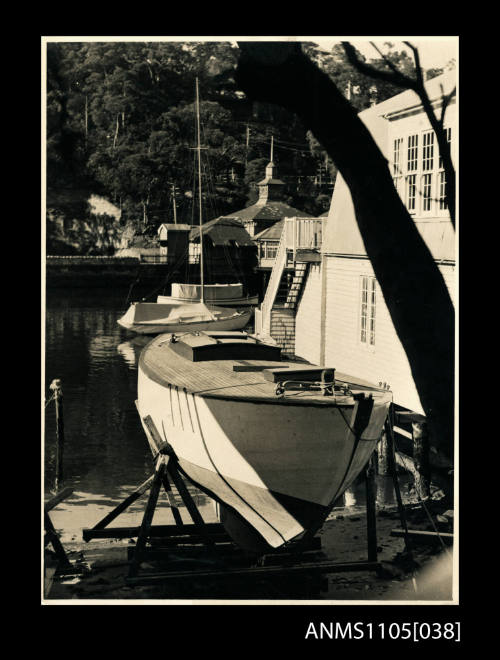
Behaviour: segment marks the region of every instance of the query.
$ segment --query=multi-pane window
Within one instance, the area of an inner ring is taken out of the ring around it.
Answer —
[[[406,206],[409,211],[415,211],[416,207],[416,174],[411,174],[406,177]]]
[[[428,173],[423,175],[422,180],[422,211],[426,212],[431,210],[432,202],[431,192],[432,188],[432,173]]]
[[[439,210],[446,210],[448,207],[446,199],[447,189],[446,173],[444,170],[444,165],[442,156],[440,154],[439,161],[439,168],[440,170],[438,174],[438,200]],[[448,144],[452,143],[451,142],[451,128],[447,127],[445,130]]]
[[[392,176],[395,187],[406,205],[409,212],[413,214],[418,213],[426,214],[447,210],[446,197],[447,183],[441,156],[439,150],[436,135],[433,130],[426,130],[421,132],[394,139],[392,143]],[[451,128],[445,128],[447,142],[451,145]]]
[[[449,145],[451,142],[451,128],[449,127],[445,129],[447,141]],[[439,168],[442,169],[444,165],[443,164],[443,160],[441,155],[440,154],[439,161]]]
[[[260,245],[260,257],[266,259],[275,259],[277,252],[277,243],[273,242],[263,241]]]
[[[408,136],[407,162],[407,171],[413,171],[417,170],[418,164],[418,134]]]
[[[360,316],[360,342],[374,347],[375,343],[375,324],[376,302],[376,281],[375,277],[361,276],[361,293]]]
[[[394,140],[393,149],[393,179],[394,185],[398,193],[401,194],[401,177],[402,173],[401,160],[401,154],[403,142],[403,138],[398,138]]]
[[[402,173],[401,170],[400,164],[401,154],[401,147],[403,142],[403,138],[398,138],[394,140],[393,159],[393,174],[396,178],[398,176]]]
[[[434,131],[428,131],[423,134],[422,153],[422,171],[429,171],[433,169],[434,157]]]
[[[277,245],[273,243],[265,243],[266,253],[266,258],[270,259],[274,259],[276,258],[277,250]]]
[[[439,210],[446,210],[448,207],[446,199],[447,188],[446,187],[446,172],[443,170],[439,172],[438,184],[439,186],[439,194],[438,198],[439,202]]]

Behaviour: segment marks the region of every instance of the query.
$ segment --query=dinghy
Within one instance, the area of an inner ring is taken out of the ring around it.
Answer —
[[[126,329],[139,334],[151,335],[168,332],[176,332],[208,330],[235,330],[244,328],[248,323],[252,314],[252,309],[240,310],[211,306],[201,303],[184,304],[180,303],[156,303],[138,302],[131,305],[125,315],[118,320],[118,324]]]
[[[189,480],[218,503],[220,520],[233,540],[247,551],[262,553],[317,531],[336,502],[365,466],[381,435],[391,400],[391,393],[338,373],[334,369],[281,360],[281,349],[244,332],[200,332],[161,335],[152,340],[141,352],[138,370],[138,409],[146,434],[152,443],[145,419],[151,418],[160,435],[175,451],[180,469]]]

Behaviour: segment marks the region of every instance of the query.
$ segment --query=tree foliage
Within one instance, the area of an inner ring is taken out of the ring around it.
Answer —
[[[47,167],[49,188],[85,187],[107,197],[121,208],[123,222],[133,225],[137,231],[153,234],[159,222],[172,221],[174,192],[178,221],[190,222],[193,215],[193,189],[196,184],[193,147],[196,143],[194,96],[195,78],[199,79],[202,132],[205,212],[208,219],[237,210],[257,200],[256,183],[264,177],[265,165],[269,162],[271,135],[274,139],[274,160],[278,167],[278,176],[286,182],[285,197],[287,202],[317,216],[324,211],[325,203],[321,195],[331,195],[331,182],[335,179],[336,169],[328,155],[295,115],[277,104],[250,101],[235,83],[235,72],[239,49],[228,42],[105,42],[58,43],[47,44]],[[380,101],[398,92],[394,85],[377,82],[375,91],[373,80],[361,74],[349,64],[340,45],[325,54],[314,43],[301,46],[349,97],[356,110],[362,110],[374,100]],[[390,56],[402,70],[409,70],[410,60],[405,53],[392,52]],[[378,66],[385,66],[383,61],[373,61]]]

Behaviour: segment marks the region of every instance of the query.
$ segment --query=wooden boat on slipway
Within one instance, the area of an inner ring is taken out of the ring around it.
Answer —
[[[190,481],[218,502],[220,520],[236,544],[250,551],[264,552],[315,531],[321,526],[334,504],[362,470],[380,438],[391,400],[391,393],[340,374],[331,369],[281,360],[280,349],[243,332],[201,332],[175,335],[166,334],[156,337],[142,350],[138,370],[138,411],[151,444],[144,418],[150,416],[160,435],[174,448],[181,470]]]

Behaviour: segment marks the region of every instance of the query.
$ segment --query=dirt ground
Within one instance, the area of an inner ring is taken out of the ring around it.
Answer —
[[[62,536],[63,544],[71,561],[84,570],[81,576],[54,577],[55,562],[50,552],[46,553],[45,570],[45,602],[55,604],[62,601],[86,600],[114,602],[136,600],[192,602],[274,602],[298,601],[303,602],[361,602],[372,601],[452,602],[452,546],[445,547],[439,542],[420,544],[412,541],[411,558],[406,551],[404,538],[391,536],[391,530],[401,529],[400,518],[396,507],[377,508],[378,559],[383,567],[379,574],[372,571],[329,573],[320,577],[308,575],[299,578],[259,577],[243,580],[206,579],[202,581],[188,577],[178,584],[139,585],[129,586],[126,582],[129,549],[134,547],[134,539],[91,541],[87,543],[78,540],[76,534]],[[360,506],[358,511],[334,510],[317,535],[321,540],[321,549],[308,554],[307,562],[331,560],[338,563],[367,560],[366,514]],[[193,567],[200,568],[225,566],[225,562],[205,555],[190,557],[179,548],[168,552],[169,567],[181,571]],[[429,500],[425,506],[440,532],[453,532],[453,510],[444,500]],[[413,530],[434,530],[429,516],[420,504],[406,506],[408,527]],[[149,559],[140,569],[141,574],[151,569],[162,570],[162,564]]]

